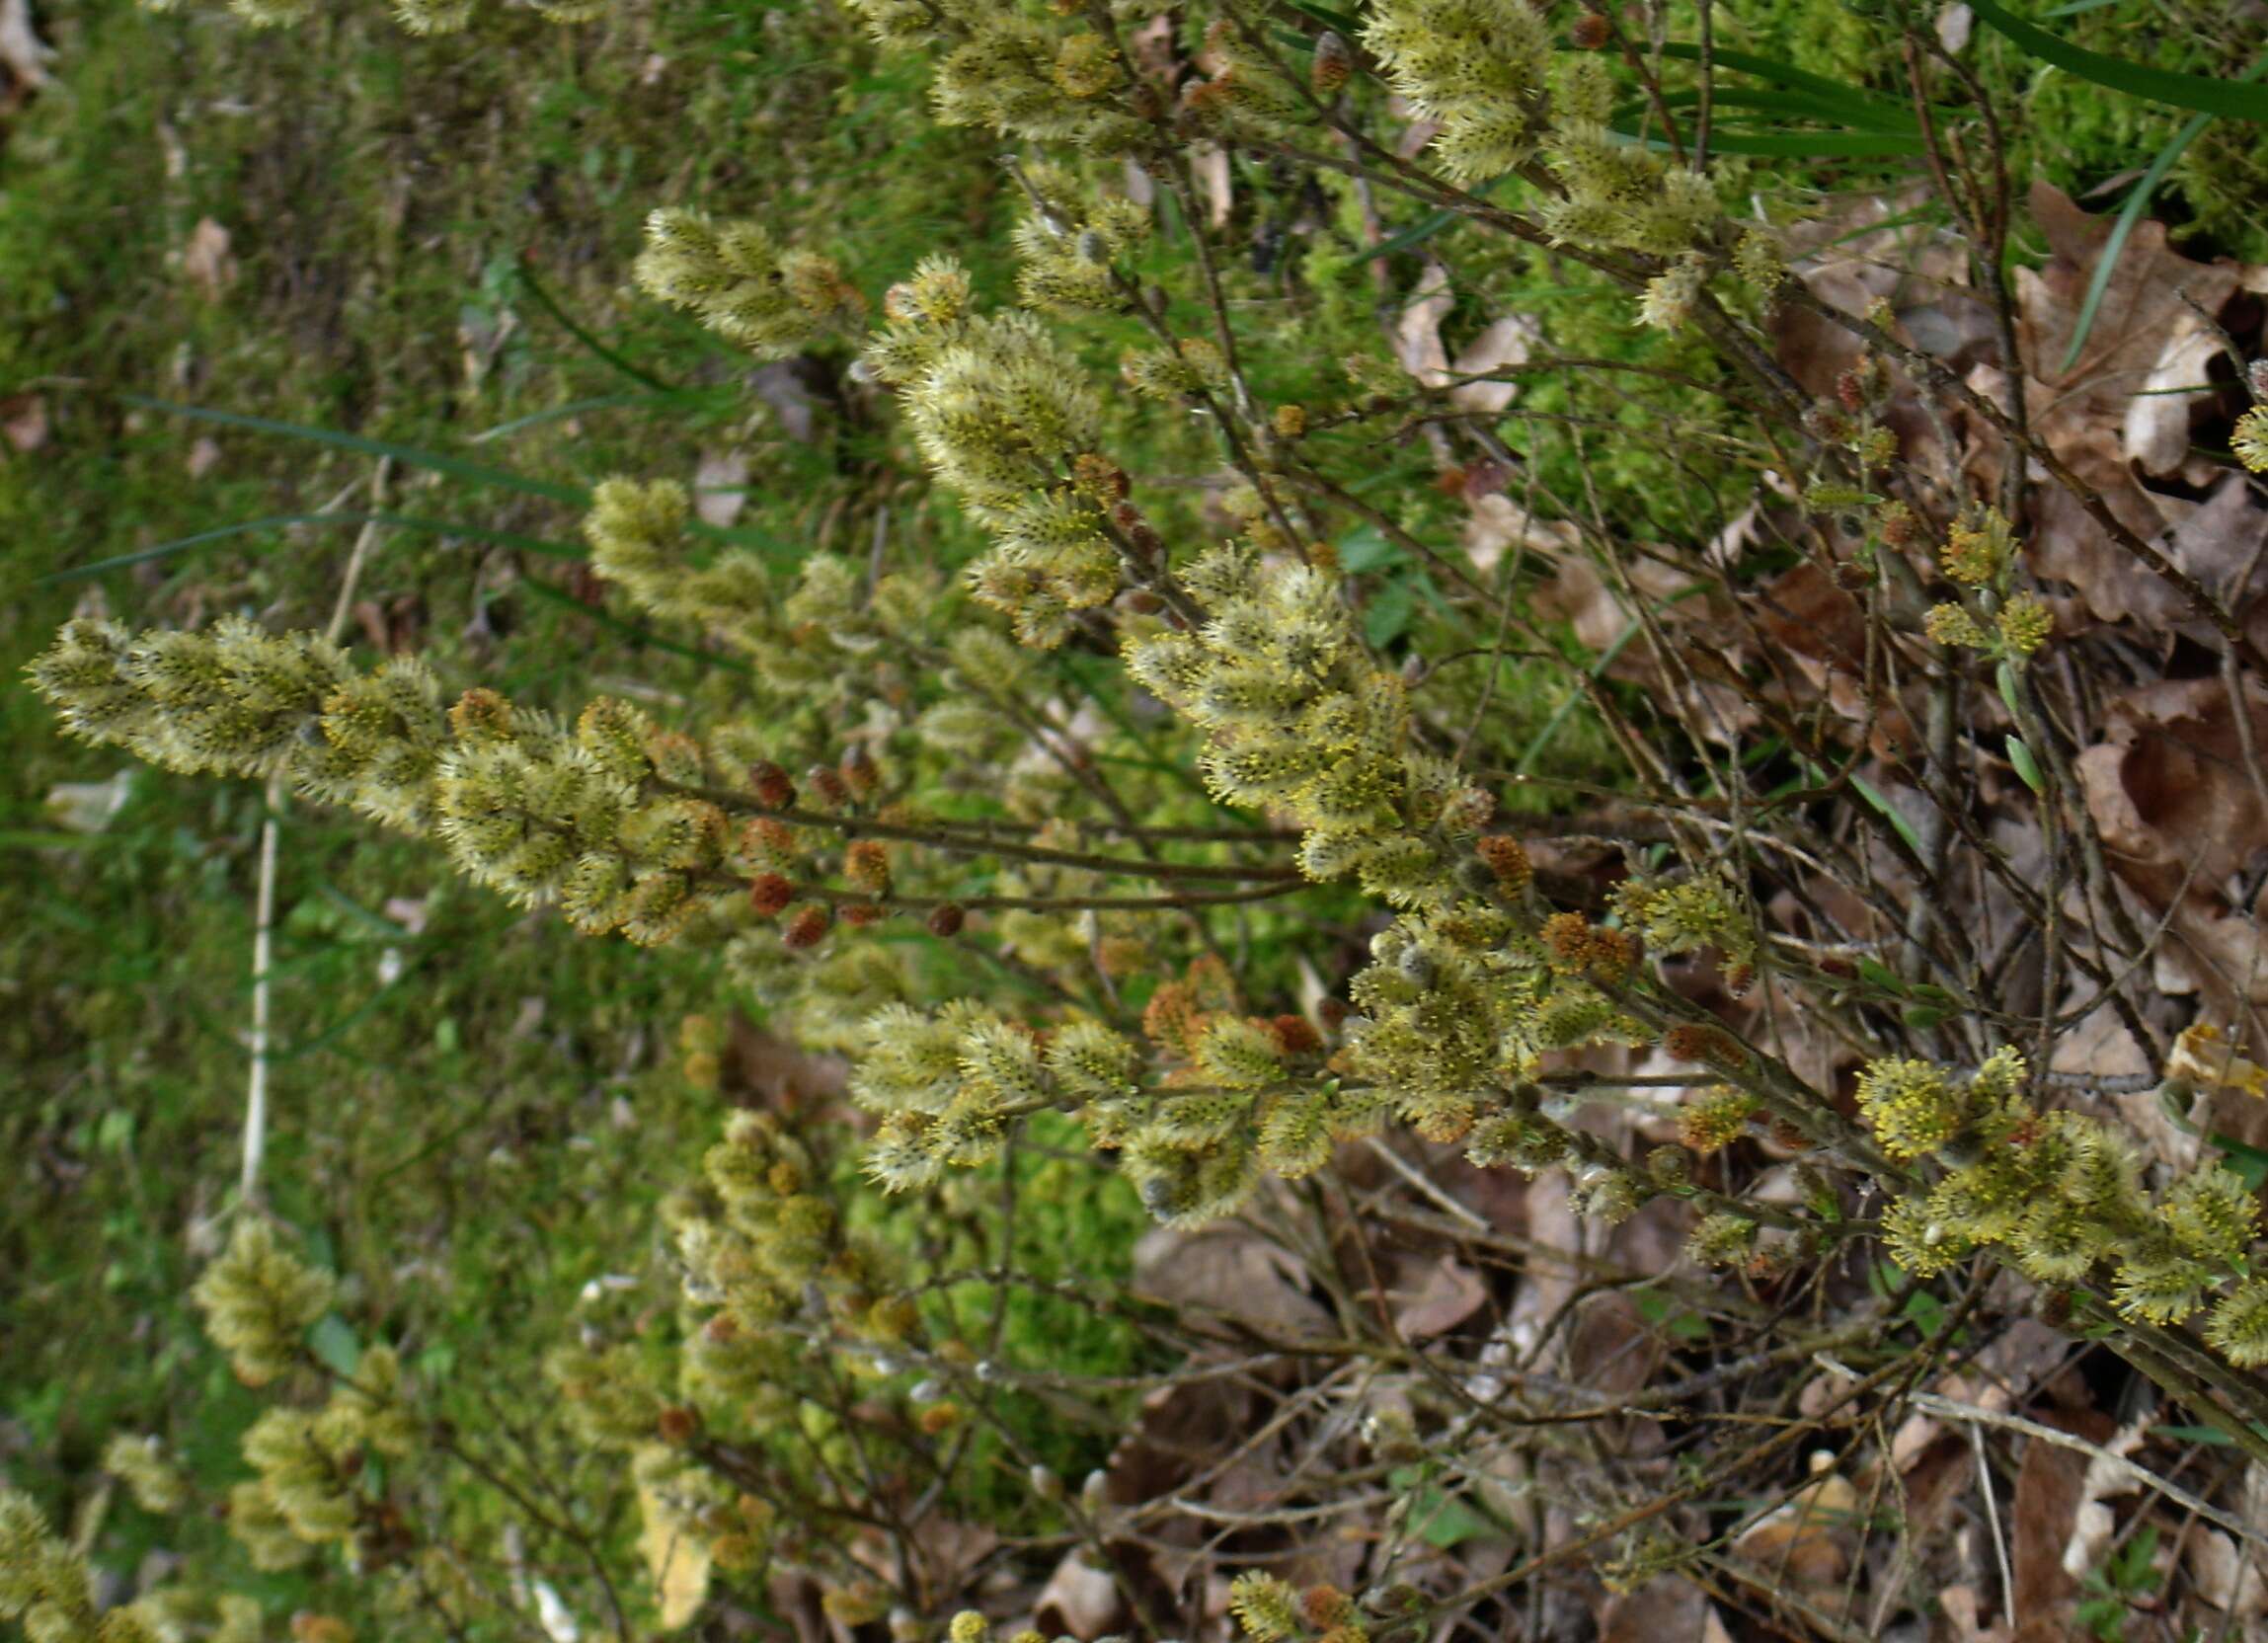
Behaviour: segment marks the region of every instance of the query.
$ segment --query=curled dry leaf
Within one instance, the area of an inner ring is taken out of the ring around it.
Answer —
[[[2262,948],[2254,907],[2232,901],[2229,885],[2258,851],[2268,847],[2268,797],[2247,766],[2246,741],[2262,759],[2268,754],[2268,690],[2246,681],[2242,727],[2225,684],[2218,678],[2161,681],[2127,692],[2108,706],[2108,739],[2080,753],[2078,779],[2114,869],[2155,913],[2172,913],[2160,955],[2160,983],[2233,1001],[2268,1002],[2268,951]]]
[[[2189,1572],[2199,1598],[2210,1606],[2247,1621],[2268,1612],[2268,1583],[2252,1558],[2248,1558],[2230,1535],[2218,1529],[2194,1526],[2187,1546]]]
[[[1511,404],[1519,389],[1513,380],[1468,380],[1526,362],[1541,335],[1533,319],[1517,314],[1494,320],[1460,350],[1449,367],[1449,375],[1459,383],[1450,391],[1450,402],[1461,411],[1485,415],[1499,414]]]
[[[2172,252],[2162,223],[2139,222],[2121,249],[2082,350],[2067,369],[2065,362],[2096,268],[2112,231],[2110,215],[2090,215],[2050,185],[2034,185],[2029,206],[2054,255],[2042,269],[2016,272],[2017,340],[2028,370],[2024,390],[2032,430],[2138,534],[2150,540],[2182,521],[2193,506],[2174,494],[2151,489],[2146,478],[2185,478],[2193,420],[2213,413],[2213,393],[2141,393],[2142,389],[2205,386],[2204,372],[2217,347],[2206,316],[2217,317],[2254,274],[2230,262],[2198,263]],[[2169,623],[2187,617],[2186,600],[2149,569],[2118,547],[2060,486],[2043,484],[2034,489],[2033,566],[2042,576],[2072,582],[2096,619]],[[2182,567],[2212,587],[2224,587],[2234,566],[2214,566],[2177,551]]]
[[[1487,1284],[1472,1269],[1445,1254],[1419,1267],[1395,1292],[1393,1317],[1396,1330],[1405,1340],[1420,1341],[1442,1335],[1467,1320],[1484,1304],[1489,1294]]]
[[[1427,260],[1415,291],[1393,326],[1390,337],[1397,358],[1407,372],[1428,388],[1447,387],[1450,382],[1448,356],[1439,329],[1453,308],[1455,299],[1445,268],[1437,260]]]
[[[1125,1601],[1110,1573],[1087,1562],[1083,1550],[1067,1554],[1052,1573],[1035,1603],[1034,1625],[1049,1637],[1067,1635],[1082,1640],[1096,1639],[1117,1630],[1127,1618]]]
[[[2116,1528],[2115,1515],[2106,1501],[2134,1493],[2141,1485],[2133,1472],[2097,1456],[2087,1457],[2071,1533],[2064,1547],[2062,1561],[2065,1572],[2077,1581],[2099,1565],[2109,1547]],[[2148,1423],[2139,1421],[2120,1430],[2102,1445],[2110,1454],[2127,1459],[2143,1445]]]
[[[14,108],[30,92],[45,87],[51,78],[44,65],[54,55],[53,49],[39,39],[34,28],[29,0],[0,0],[0,112]]]

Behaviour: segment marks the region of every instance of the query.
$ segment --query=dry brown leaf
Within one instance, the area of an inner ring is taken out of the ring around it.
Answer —
[[[2142,1486],[2134,1472],[2097,1456],[2089,1457],[2080,1484],[2078,1504],[2063,1553],[2064,1571],[2077,1581],[2099,1565],[2110,1547],[2116,1528],[2116,1516],[2105,1501],[2134,1493]],[[2143,1445],[2148,1425],[2147,1418],[2124,1427],[2103,1443],[2103,1449],[2121,1459],[2129,1458]]]
[[[51,80],[44,64],[53,57],[53,50],[39,39],[33,25],[29,0],[0,0],[0,112],[17,106],[29,92],[44,88]]]
[[[1569,521],[1541,518],[1501,493],[1492,493],[1473,498],[1461,544],[1466,554],[1483,574],[1493,572],[1506,549],[1536,553],[1563,566],[1577,563],[1582,533]],[[1595,571],[1591,573],[1591,588],[1579,598],[1594,601],[1603,587]],[[1612,610],[1613,632],[1618,632],[1625,619],[1617,607]]]
[[[2011,1634],[2004,1623],[1989,1629],[1982,1628],[1980,1621],[1980,1602],[1976,1588],[1965,1583],[1943,1589],[1938,1596],[1939,1608],[1948,1623],[1952,1643],[2005,1643]]]
[[[179,253],[181,273],[209,299],[216,297],[234,278],[235,263],[231,253],[231,234],[211,216],[198,219]]]
[[[1397,1287],[1392,1317],[1399,1335],[1408,1340],[1425,1340],[1444,1334],[1470,1318],[1486,1301],[1489,1291],[1485,1281],[1473,1270],[1446,1254],[1423,1264],[1407,1287]]]
[[[746,452],[737,449],[703,452],[697,464],[693,481],[695,512],[707,524],[721,529],[732,527],[744,507],[750,466]]]
[[[1606,1398],[1630,1393],[1645,1385],[1666,1353],[1661,1336],[1648,1325],[1632,1297],[1621,1290],[1595,1292],[1579,1302],[1568,1338],[1565,1369],[1570,1379]]]
[[[738,1015],[732,1019],[723,1066],[722,1089],[754,1097],[757,1105],[790,1113],[803,1112],[840,1097],[847,1087],[848,1063],[840,1056],[805,1052]]]
[[[1598,1643],[1699,1643],[1706,1631],[1710,1612],[1704,1594],[1689,1582],[1674,1576],[1662,1576],[1630,1592],[1610,1596],[1597,1614]]]
[[[2233,1537],[2200,1524],[2189,1526],[2188,1563],[2197,1598],[2238,1623],[2229,1634],[2255,1643],[2268,1627],[2268,1558],[2257,1546],[2239,1545]],[[2237,1504],[2238,1515],[2248,1523],[2268,1522],[2268,1467],[2255,1462],[2246,1467]],[[2222,1635],[2224,1627],[2217,1621],[2202,1628],[2208,1636]]]
[[[1864,670],[1867,646],[1866,614],[1855,598],[1817,565],[1807,560],[1776,576],[1760,590],[1758,617],[1760,626],[1787,653],[1822,668],[1856,674]]]
[[[1248,1226],[1231,1222],[1187,1231],[1160,1226],[1144,1234],[1134,1246],[1133,1290],[1142,1297],[1185,1311],[1227,1317],[1277,1337],[1320,1336],[1330,1331],[1330,1313],[1307,1292],[1303,1268],[1297,1258]]]
[[[2191,477],[2191,468],[2202,460],[2190,457],[2192,408],[2197,395],[2179,392],[2206,384],[2210,364],[2221,352],[2220,338],[2201,326],[2167,339],[2148,377],[2138,385],[2128,404],[2122,430],[2124,455],[2148,475]],[[2204,477],[2211,478],[2213,466],[2203,463]]]
[[[1233,185],[1229,157],[1225,149],[1209,142],[1199,142],[1190,147],[1188,154],[1191,170],[1205,193],[1210,226],[1217,229],[1227,224],[1233,208]]]
[[[749,373],[747,381],[751,393],[772,411],[788,437],[798,443],[811,443],[815,436],[820,393],[827,391],[828,378],[826,370],[805,355],[767,362]]]
[[[2018,341],[2029,374],[2024,390],[2032,430],[2134,532],[2150,540],[2184,519],[2191,505],[2145,488],[2132,459],[2140,457],[2150,472],[2183,472],[2193,418],[2213,414],[2213,394],[2166,394],[2138,401],[2138,391],[2153,383],[2176,388],[2202,383],[2210,334],[2204,315],[2219,315],[2248,273],[2232,263],[2198,264],[2170,250],[2164,224],[2139,222],[2123,246],[2080,355],[2068,370],[2063,365],[2094,270],[2112,230],[2110,215],[2089,215],[2054,187],[2037,182],[2030,196],[2030,211],[2054,253],[2047,266],[2016,272]],[[2187,601],[2147,567],[2119,548],[2060,486],[2036,487],[2030,552],[2036,572],[2074,584],[2095,618],[2155,624],[2186,619]],[[2237,567],[2208,564],[2176,553],[2183,568],[2210,586],[2223,586]]]
[[[1413,295],[1394,324],[1390,338],[1398,360],[1411,375],[1430,389],[1449,386],[1448,356],[1439,329],[1453,308],[1455,300],[1445,267],[1437,260],[1427,260]]]
[[[2114,870],[2156,911],[2172,910],[2169,938],[2159,950],[2159,983],[2177,991],[2203,990],[2229,1001],[2268,1002],[2268,950],[2261,945],[2255,907],[2231,903],[2228,883],[2268,845],[2268,802],[2249,774],[2235,709],[2221,678],[2164,680],[2138,688],[2110,702],[2106,741],[2080,753],[2078,778]],[[2268,748],[2268,690],[2247,681],[2244,712],[2253,747]]]
[[[1468,378],[1526,362],[1542,334],[1534,321],[1525,315],[1501,317],[1487,326],[1458,352],[1448,369],[1454,378]],[[1449,399],[1459,410],[1490,416],[1504,411],[1517,396],[1518,386],[1514,380],[1462,381],[1450,391]]]
[[[1052,1573],[1035,1603],[1034,1625],[1048,1637],[1066,1635],[1089,1641],[1118,1630],[1126,1617],[1125,1602],[1110,1572],[1086,1562],[1081,1551],[1067,1554]]]
[[[28,454],[40,448],[46,443],[50,428],[45,401],[38,394],[26,393],[0,398],[0,434],[15,451]]]
[[[2063,1552],[2080,1506],[2088,1458],[2079,1452],[2035,1439],[2026,1444],[2013,1492],[2008,1529],[2013,1587],[2010,1606],[2021,1638],[2046,1643],[2063,1638],[2078,1584],[2064,1569]],[[2097,1411],[2033,1411],[2033,1418],[2098,1443],[2111,1435],[2115,1424]]]
[[[1988,353],[1994,328],[1989,307],[1967,289],[1966,254],[1949,234],[1913,218],[1925,194],[1916,188],[1897,195],[1862,197],[1790,231],[1789,243],[1798,275],[1815,295],[1845,314],[1860,315],[1877,299],[1889,301],[1913,345],[1962,370]],[[1775,350],[1781,362],[1808,393],[1818,398],[1832,397],[1838,380],[1857,359],[1864,346],[1843,328],[1790,303],[1774,315]],[[1907,405],[1892,419],[1903,436],[1918,405]]]

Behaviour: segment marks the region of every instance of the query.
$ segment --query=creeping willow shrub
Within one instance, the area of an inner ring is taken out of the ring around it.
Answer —
[[[1183,19],[1185,37],[1158,53],[1125,5],[1047,10],[957,0],[847,0],[881,48],[931,62],[936,117],[1012,144],[1014,293],[990,293],[943,249],[887,282],[768,226],[671,207],[654,213],[636,281],[748,358],[840,363],[847,399],[918,465],[976,544],[783,556],[703,527],[677,480],[616,476],[583,521],[591,569],[644,619],[733,665],[687,711],[607,696],[556,711],[225,617],[204,632],[74,621],[30,669],[71,733],[179,771],[254,778],[430,841],[463,875],[589,934],[711,954],[720,976],[782,1033],[848,1058],[870,1134],[859,1167],[918,1205],[1002,1158],[1036,1129],[1082,1136],[1159,1220],[1188,1226],[1329,1165],[1339,1144],[1405,1132],[1477,1167],[1566,1171],[1585,1213],[1609,1221],[1676,1200],[1692,1211],[1689,1253],[1766,1282],[1871,1235],[1917,1281],[1984,1254],[2088,1299],[2107,1326],[2153,1340],[2196,1318],[2222,1367],[2268,1363],[2254,1205],[2237,1178],[2212,1166],[2151,1183],[2130,1141],[2101,1121],[2057,1109],[2010,1042],[2020,1014],[1929,1005],[1927,1026],[1886,1024],[1767,909],[1798,850],[1747,840],[1721,680],[1669,670],[1665,701],[1640,701],[1569,654],[1510,553],[1494,568],[1430,541],[1439,495],[1380,457],[1397,433],[1443,430],[1458,493],[1546,509],[1642,605],[1604,501],[1707,541],[1736,504],[1794,496],[1789,540],[1776,548],[1878,594],[1879,636],[1902,667],[1990,666],[2012,715],[2056,638],[2029,582],[2020,504],[1920,473],[1888,413],[1900,371],[1894,314],[1843,317],[1859,351],[1833,403],[1811,404],[1773,362],[1763,315],[1790,294],[1782,229],[1750,206],[1754,179],[1614,130],[1635,87],[1603,44],[1611,25],[1526,0],[1379,0],[1354,40],[1228,0]],[[986,1361],[914,1297],[928,1280],[850,1202],[809,1135],[743,1114],[665,1209],[682,1305],[674,1351],[594,1323],[551,1365],[579,1442],[619,1458],[650,1524],[729,1573],[821,1567],[845,1623],[888,1606],[845,1546],[862,1488],[969,1418]],[[374,1478],[453,1456],[381,1348],[328,1384],[300,1338],[327,1302],[320,1280],[248,1221],[198,1290],[216,1340],[250,1381],[312,1380],[254,1429],[232,1519],[258,1560],[338,1544],[454,1591],[462,1576]],[[1315,313],[1349,312],[1366,197],[1343,173],[1394,191],[1479,239],[1483,284],[1547,267],[1588,282],[1590,332],[1626,348],[1633,325],[1674,386],[1591,415],[1581,374],[1496,427],[1370,348],[1322,365],[1275,281],[1308,279]],[[1671,820],[1601,878],[1553,871],[1505,819],[1570,713]],[[1253,269],[1207,231],[1197,145],[1240,163],[1307,166],[1321,227],[1302,267]],[[1629,1156],[1581,1121],[1576,1058],[1601,1051],[1688,1070],[1677,1145]],[[1672,974],[1714,975],[1728,999],[1780,988],[1860,1049],[1855,1114]],[[1330,1590],[1248,1574],[1231,1595],[1259,1639],[1367,1635]],[[1794,1207],[1711,1185],[1699,1162],[1751,1136],[1798,1156]],[[1777,682],[1742,695],[1810,779],[1846,750],[1783,707]],[[1960,976],[1922,914],[1894,908],[1909,1002]],[[1661,420],[1635,450],[1592,462],[1584,440],[1634,403]],[[1549,714],[1490,671],[1516,647],[1564,693]],[[2268,466],[2259,410],[2237,424],[2232,452]],[[1427,122],[1430,146],[1400,162],[1396,110]],[[140,1448],[114,1464],[157,1498],[163,1474]],[[1711,568],[1728,590],[1771,566]]]

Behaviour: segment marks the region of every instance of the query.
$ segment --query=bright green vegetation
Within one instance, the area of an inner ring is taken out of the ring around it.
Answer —
[[[1559,130],[1565,237],[1582,252],[1670,258],[1638,307],[1572,256],[1242,152],[1225,166],[1240,215],[1204,241],[1193,186],[1122,210],[1109,122],[1057,132],[986,94],[984,39],[931,118],[932,52],[881,52],[843,10],[654,7],[564,29],[511,12],[434,39],[344,6],[283,34],[102,0],[55,23],[60,84],[17,118],[0,159],[0,390],[29,448],[0,460],[0,644],[13,674],[74,614],[149,629],[322,629],[366,512],[382,511],[343,633],[360,671],[399,652],[430,663],[431,745],[458,691],[483,686],[525,715],[450,727],[451,749],[571,765],[613,736],[646,832],[596,892],[471,833],[416,837],[293,799],[280,815],[267,1205],[335,1286],[305,1335],[321,1376],[398,1362],[438,1431],[477,1433],[575,1499],[598,1560],[636,1572],[639,1526],[665,1520],[733,1576],[773,1555],[827,1568],[835,1619],[874,1623],[898,1595],[842,1576],[865,1496],[926,1483],[932,1443],[963,1462],[924,1503],[1055,1552],[1092,1534],[1075,1490],[1187,1342],[1125,1292],[1138,1235],[1244,1206],[1263,1174],[1307,1191],[1333,1140],[1399,1121],[1486,1165],[1571,1165],[1585,1209],[1612,1221],[1659,1193],[1702,1208],[1695,1252],[1763,1279],[1838,1247],[1839,1210],[1797,1234],[1658,1156],[1642,1174],[1531,1100],[1477,1107],[1474,1078],[1549,1049],[1667,1041],[1733,1079],[1750,1069],[1697,1019],[1624,997],[1631,949],[1756,958],[1740,895],[1631,888],[1599,917],[1532,918],[1526,858],[1471,846],[1487,818],[1567,812],[1627,784],[1626,744],[1667,722],[1558,618],[1539,614],[1518,544],[1470,576],[1434,553],[1487,490],[1635,542],[1705,540],[1777,457],[1733,419],[1679,258],[1751,196],[1783,228],[1859,190],[1916,183],[1912,153],[1740,152],[1740,102],[1713,184],[1616,170],[1627,150]],[[0,1318],[10,1473],[109,1571],[177,1550],[212,1588],[384,1631],[404,1621],[329,1559],[265,1569],[209,1509],[169,1517],[88,1486],[117,1434],[157,1435],[204,1509],[244,1480],[243,1438],[277,1400],[239,1383],[189,1295],[230,1237],[244,1100],[266,744],[205,781],[60,739],[44,703],[1,690],[0,971],[4,983]],[[1028,758],[1032,717],[1075,713],[1115,794],[1190,867],[1225,874],[1255,810],[1274,809],[1319,889],[1199,920],[1068,917],[1103,879],[1036,861],[973,887],[929,864],[844,858],[854,892],[926,905],[1009,896],[989,961],[934,922],[761,924],[745,896],[807,891],[813,857],[735,829],[778,810],[749,765],[826,766],[871,743],[941,831],[1017,824],[1090,860],[1129,850],[1079,761]],[[1437,255],[1453,273],[1438,329],[1450,353],[1508,312],[1534,318],[1536,351],[1640,367],[1644,392],[1551,375],[1519,400],[1525,487],[1477,458],[1445,485],[1427,441],[1341,431],[1413,393],[1381,335]],[[2090,86],[1980,28],[1975,72],[2019,122],[2008,169],[2115,200],[2190,117]],[[1162,350],[1127,291],[1191,291],[1199,243],[1220,252],[1246,390],[1321,490],[1219,484],[1218,418],[1163,414],[1231,389],[1218,349]],[[1718,43],[1902,98],[1881,25],[1831,0],[1717,7]],[[2191,145],[2157,201],[2205,249],[2263,256],[2258,128],[2223,118]],[[2072,18],[2076,42],[2187,74],[2230,78],[2263,48],[2214,6],[2116,0]],[[2244,1265],[2251,1219],[2210,1172],[2173,1202],[2202,1228],[2162,1235],[2142,1318],[2177,1322]],[[828,297],[754,325],[694,295],[719,257],[669,205],[763,224],[772,265]],[[2096,1171],[2116,1215],[2058,1235],[2043,1264],[2072,1283],[2159,1212],[2092,1130],[2021,1183]],[[1928,1146],[1874,1136],[1898,1166],[2033,1123],[2011,1090],[1964,1100],[1918,1060],[1906,1068]],[[350,1439],[467,1544],[495,1538],[508,1507],[420,1471],[360,1418]],[[1963,1199],[1952,1235],[1912,1208],[1891,1228],[1916,1274],[1992,1245],[2041,1250]],[[1524,143],[1457,103],[1442,163],[1482,189]],[[1760,321],[1779,272],[1763,235],[1709,271],[1737,321]],[[780,1040],[861,1056],[870,1152],[813,1072]],[[1559,99],[1607,112],[1604,72],[1537,35]],[[1352,977],[1358,1026],[1328,1047],[1290,1005]],[[1402,745],[1418,693],[1466,769],[1543,779],[1480,795],[1438,746]],[[310,1523],[342,1508],[275,1443],[261,1470]],[[2238,1363],[2261,1357],[2258,1282],[2207,1333]],[[1004,170],[994,126],[1106,158]],[[1102,627],[1146,532],[1170,545],[1123,627]],[[494,768],[438,784],[462,813],[509,808]],[[117,777],[116,814],[74,822],[50,796]],[[1775,729],[1750,762],[1790,787],[1810,756]],[[1739,590],[1800,562],[1783,541],[1727,571]],[[985,441],[987,422],[1047,447],[1042,478]],[[1300,1628],[1271,1589],[1245,1588],[1263,1637]],[[631,904],[630,874],[681,874],[666,905]],[[559,894],[600,940],[513,902]],[[1815,1134],[1858,1158],[1868,1135],[1838,1117]],[[590,1615],[607,1581],[550,1571]],[[1283,559],[1318,517],[1316,571]],[[1298,665],[1251,664],[1293,634]]]

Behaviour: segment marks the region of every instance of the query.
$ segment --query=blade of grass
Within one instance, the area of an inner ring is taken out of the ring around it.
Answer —
[[[390,457],[407,465],[440,473],[486,487],[510,491],[580,508],[588,506],[588,493],[584,489],[535,478],[400,443],[241,414],[177,404],[129,393],[117,396],[122,404],[191,420],[289,437],[373,456]]]
[[[1376,260],[1411,249],[1456,221],[1464,213],[1451,209],[1444,209],[1432,213],[1410,226],[1383,240],[1365,255],[1366,260]],[[1475,188],[1472,192],[1476,197],[1488,198],[1506,179],[1499,177]]]
[[[1868,117],[1908,128],[1918,129],[1912,110],[1895,100],[1858,86],[1840,82],[1778,61],[1716,45],[1708,55],[1714,69],[1743,73],[1794,90],[1807,91],[1847,112],[1863,109]],[[1664,55],[1677,60],[1699,61],[1702,53],[1697,45],[1686,42],[1668,42],[1659,47]]]
[[[1367,254],[1367,260],[1381,259],[1411,249],[1455,222],[1462,213],[1446,209],[1434,212],[1411,226],[1383,240]]]
[[[1838,105],[1805,93],[1722,87],[1713,90],[1711,100],[1715,107],[1753,109],[1789,117],[1821,120],[1839,126],[1912,133],[1912,125],[1896,126],[1873,121],[1857,122],[1847,102]],[[1674,111],[1697,107],[1699,91],[1688,89],[1662,93],[1661,105]],[[1648,107],[1646,100],[1635,99],[1615,110],[1611,118],[1624,122]]]
[[[672,392],[675,386],[644,369],[601,342],[568,313],[536,276],[531,259],[524,251],[517,262],[515,272],[521,287],[548,316],[595,357],[620,373],[651,388]]]
[[[2158,154],[2126,198],[2098,257],[2061,369],[2068,372],[2076,362],[2095,322],[2099,306],[2128,240],[2152,196],[2184,152],[2211,123],[2214,116],[2200,114],[2192,117]],[[2268,57],[2263,57],[2238,78],[2240,83],[2255,81],[2268,66]]]
[[[369,524],[478,540],[549,557],[580,560],[587,556],[577,546],[460,522],[384,513],[343,513],[321,512],[274,515],[199,532],[146,548],[58,571],[39,579],[39,586],[80,580],[102,573],[148,562],[230,537],[299,525]]]
[[[1361,23],[1352,16],[1312,0],[1287,0],[1292,9],[1306,15],[1350,40],[1355,39],[1360,35]]]
[[[2022,50],[2083,80],[2145,100],[2248,121],[2268,123],[2268,93],[2238,82],[2161,69],[2082,48],[2011,14],[1993,0],[1968,0],[1977,19],[2003,36]]]
[[[752,676],[755,670],[747,665],[668,639],[587,603],[563,588],[534,577],[521,577],[519,585],[548,601],[572,607],[600,626],[651,647],[728,671]]]
[[[1766,157],[1793,158],[1888,158],[1917,155],[1925,152],[1921,137],[1901,132],[1875,132],[1861,131],[1799,133],[1712,131],[1711,147],[1722,152]],[[1669,144],[1659,139],[1642,139],[1649,149],[1669,153]],[[1636,142],[1635,133],[1626,130],[1616,133]]]
[[[721,397],[726,390],[705,391],[699,390],[652,390],[630,391],[582,399],[516,418],[468,436],[467,443],[484,443],[527,429],[590,412],[648,403],[696,402],[704,398]]]

